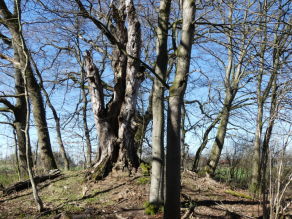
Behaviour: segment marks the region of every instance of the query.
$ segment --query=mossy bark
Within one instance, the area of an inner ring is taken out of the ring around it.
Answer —
[[[152,155],[153,159],[152,164],[152,171],[149,200],[149,203],[153,205],[158,209],[162,205],[164,201],[164,134],[164,87],[160,81],[156,77],[153,83],[153,106],[152,110],[153,116],[152,143]],[[167,40],[168,34],[168,25],[171,2],[171,0],[161,0],[160,3],[158,18],[157,35],[156,41],[157,63],[155,67],[155,71],[158,76],[164,81],[165,81],[167,69],[168,61]]]
[[[181,114],[181,107],[183,102],[183,98],[187,84],[188,75],[190,66],[191,53],[193,40],[195,31],[193,22],[195,18],[196,6],[194,0],[184,0],[182,5],[183,13],[182,11],[183,19],[182,30],[180,44],[178,48],[177,55],[178,59],[177,63],[177,67],[174,80],[169,92],[168,114],[167,121],[167,144],[166,167],[166,194],[164,218],[180,218],[180,178],[181,156],[181,149],[180,140]]]

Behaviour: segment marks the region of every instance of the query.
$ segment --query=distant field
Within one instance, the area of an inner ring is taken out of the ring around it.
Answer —
[[[10,161],[6,161],[0,160],[0,183],[2,183],[4,187],[5,187],[13,183],[18,181],[18,176],[14,166]]]

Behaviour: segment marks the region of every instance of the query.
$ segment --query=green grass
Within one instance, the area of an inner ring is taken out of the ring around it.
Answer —
[[[137,184],[139,185],[143,185],[147,184],[150,180],[150,178],[144,177],[146,178],[142,177],[139,177],[136,181]]]
[[[241,197],[242,198],[251,199],[253,198],[245,194],[236,192],[234,191],[226,190],[225,193],[232,194],[230,195]]]
[[[147,201],[142,205],[144,205],[145,211],[146,214],[150,215],[154,215],[158,212],[163,212],[164,214],[164,205],[161,205],[158,209],[154,204],[150,204],[149,201]]]
[[[14,183],[18,182],[18,175],[15,173],[12,172],[8,174],[0,174],[0,183],[2,183],[4,187],[5,187]]]
[[[143,172],[144,177],[145,176],[149,176],[150,171],[152,167],[152,165],[150,164],[145,163],[141,163],[141,165],[140,166]]]

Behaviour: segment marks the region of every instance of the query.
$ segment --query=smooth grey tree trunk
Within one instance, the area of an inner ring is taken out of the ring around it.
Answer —
[[[84,84],[84,74],[85,76],[83,69],[80,71],[82,72],[81,75],[81,89],[83,101],[82,114],[83,112],[83,125],[85,134],[87,150],[87,168],[90,168],[91,166],[92,160],[91,156],[92,150],[90,138],[90,132],[87,123],[87,105],[88,103],[85,91]]]
[[[185,158],[186,152],[185,141],[186,131],[184,127],[185,127],[185,120],[186,112],[184,103],[182,103],[182,113],[181,130],[181,167],[184,168]]]
[[[174,80],[169,92],[168,114],[167,121],[167,145],[166,168],[166,198],[165,203],[164,218],[167,219],[171,218],[176,219],[180,218],[180,178],[181,156],[180,136],[181,116],[181,106],[183,102],[183,98],[187,84],[191,56],[191,52],[194,35],[194,26],[193,22],[195,18],[196,6],[194,1],[190,0],[184,0],[181,8],[183,9],[182,16],[183,14],[183,20],[180,44],[177,53],[178,60],[176,72]]]
[[[152,112],[153,116],[152,144],[152,170],[150,190],[149,203],[155,205],[156,210],[163,204],[164,200],[164,87],[162,83],[155,77],[154,81],[153,90]],[[155,69],[156,74],[165,81],[168,63],[167,39],[168,37],[168,24],[171,4],[171,0],[161,0],[160,2],[158,18],[158,23],[156,31],[157,33],[156,46],[157,60],[156,64]]]
[[[271,83],[274,77],[273,73],[270,77],[270,81],[265,90],[262,93],[262,82],[263,76],[265,69],[265,54],[267,46],[267,1],[264,1],[263,9],[263,13],[264,19],[261,25],[262,30],[262,41],[260,47],[259,60],[260,58],[260,67],[259,72],[257,78],[257,101],[258,107],[257,111],[256,130],[254,144],[254,153],[252,161],[252,180],[250,188],[252,192],[257,192],[260,188],[259,182],[261,181],[260,176],[260,172],[261,142],[262,138],[263,118],[263,110],[264,104],[267,98],[271,88]]]

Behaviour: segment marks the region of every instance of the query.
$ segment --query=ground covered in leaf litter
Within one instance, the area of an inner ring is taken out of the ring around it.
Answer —
[[[32,188],[5,196],[0,193],[0,218],[59,218],[63,219],[72,218],[76,219],[89,218],[111,218],[116,219],[147,218],[151,219],[164,217],[162,211],[154,215],[147,215],[145,212],[145,202],[149,199],[150,176],[145,176],[141,169],[134,175],[129,177],[126,173],[120,172],[113,172],[104,179],[97,182],[83,182],[84,176],[84,171],[63,173],[60,177],[38,184],[39,195],[43,201],[46,211],[41,214],[38,213],[36,204],[33,198],[31,189]],[[187,218],[256,218],[261,215],[262,209],[260,201],[256,199],[250,199],[230,194],[230,187],[219,183],[209,178],[199,178],[195,173],[185,170],[182,174],[181,205],[181,213],[182,217],[188,213],[190,213]],[[236,190],[236,192],[249,195],[247,191],[240,190]],[[193,212],[189,212],[191,206],[195,207]]]

